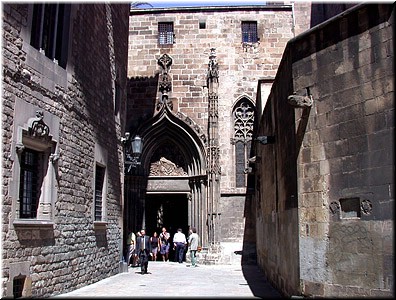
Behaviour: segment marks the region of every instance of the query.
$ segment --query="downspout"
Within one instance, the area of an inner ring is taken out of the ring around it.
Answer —
[[[293,37],[295,37],[295,12],[294,1],[291,2],[292,8],[292,27]]]

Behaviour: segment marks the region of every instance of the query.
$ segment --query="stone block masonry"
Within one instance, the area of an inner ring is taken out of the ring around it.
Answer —
[[[33,4],[16,4],[3,4],[3,90],[2,113],[3,154],[2,167],[3,182],[2,207],[2,297],[47,297],[73,290],[115,274],[119,272],[119,263],[122,256],[122,195],[123,153],[120,138],[124,116],[119,109],[125,109],[125,104],[116,95],[126,95],[127,40],[129,4],[70,4],[70,22],[63,24],[69,31],[68,53],[65,67],[47,57],[30,44],[32,25]],[[38,175],[44,178],[39,194],[38,216],[31,218],[23,218],[20,213],[20,151],[31,147],[42,155],[46,169],[38,171]],[[19,133],[30,129],[28,119],[34,117],[37,110],[43,112],[43,122],[48,125],[51,148],[47,149],[38,138],[34,143]],[[105,169],[105,174],[101,215],[99,221],[94,218],[95,170],[97,163]]]
[[[274,283],[287,295],[303,295],[309,297],[390,297],[394,294],[393,275],[393,250],[390,246],[393,234],[394,180],[394,117],[394,106],[390,105],[394,96],[394,67],[394,56],[390,49],[394,34],[394,4],[362,4],[300,35],[288,43],[259,126],[259,134],[274,134],[277,142],[272,146],[260,147],[256,154],[275,162],[261,166],[257,173],[261,188],[256,194],[259,207],[257,215],[262,236],[268,236],[271,242],[258,240],[258,261]],[[309,107],[291,108],[284,99],[295,93],[301,95],[311,95],[314,103]],[[299,257],[297,262],[293,257]]]

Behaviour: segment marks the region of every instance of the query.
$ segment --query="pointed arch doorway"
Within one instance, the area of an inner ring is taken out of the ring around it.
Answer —
[[[126,203],[125,226],[136,231],[143,227],[150,235],[155,231],[160,232],[163,225],[172,236],[180,226],[186,235],[190,226],[195,226],[200,236],[204,247],[208,242],[208,230],[207,221],[208,209],[207,200],[206,135],[199,131],[199,127],[189,118],[180,113],[173,114],[165,104],[156,116],[141,125],[137,130],[132,131],[132,135],[139,135],[143,141],[143,150],[141,156],[141,165],[125,176]]]

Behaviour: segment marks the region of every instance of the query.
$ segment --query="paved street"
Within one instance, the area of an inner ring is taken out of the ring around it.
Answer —
[[[199,297],[250,298],[283,298],[266,280],[264,276],[257,266],[242,266],[238,264],[228,265],[201,265],[195,268],[190,267],[188,263],[181,264],[173,262],[149,262],[148,274],[140,275],[140,268],[135,268],[129,267],[127,272],[121,273],[93,284],[65,294],[59,295],[52,298],[78,298],[109,297],[162,297],[160,298],[173,297],[192,298]]]

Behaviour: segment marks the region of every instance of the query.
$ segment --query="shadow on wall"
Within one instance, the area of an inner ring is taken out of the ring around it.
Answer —
[[[242,265],[257,265],[257,261],[256,238],[256,232],[255,228],[256,226],[255,213],[256,207],[255,209],[254,199],[253,195],[248,193],[246,196],[244,218],[245,216],[245,226],[243,240],[243,247],[242,251],[236,251],[233,253],[242,255],[242,260],[241,258]],[[248,180],[248,189],[254,189],[250,180]]]
[[[126,130],[132,132],[141,124],[145,121],[154,116],[156,109],[155,110],[156,105],[158,89],[159,73],[154,76],[150,77],[138,77],[130,78],[127,83],[128,87],[126,125]]]

